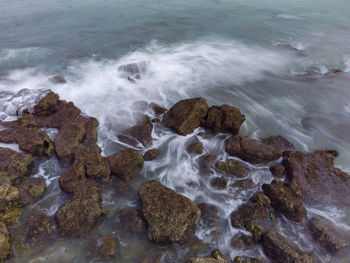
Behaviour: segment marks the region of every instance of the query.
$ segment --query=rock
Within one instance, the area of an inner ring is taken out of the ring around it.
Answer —
[[[349,244],[339,235],[340,231],[333,226],[329,221],[324,218],[320,217],[313,217],[309,222],[309,228],[312,235],[315,241],[316,241],[322,246],[329,252],[333,254],[337,253],[338,251],[347,247],[349,247]]]
[[[159,118],[154,118],[150,121],[153,123],[160,123],[161,122]]]
[[[255,243],[259,243],[262,239],[264,229],[263,226],[254,224],[253,223],[249,223],[245,225],[246,230],[252,233],[252,238]]]
[[[265,137],[261,139],[261,142],[266,145],[269,146],[271,146],[282,152],[287,151],[296,151],[295,146],[286,139],[283,137],[279,135],[280,136],[275,136]]]
[[[21,216],[23,209],[22,205],[16,202],[11,202],[7,204],[5,203],[0,203],[0,220],[5,224],[8,226],[18,223],[18,218]]]
[[[203,224],[208,227],[211,227],[218,226],[220,222],[220,217],[219,219],[218,212],[219,212],[216,206],[204,203],[200,203],[199,205],[198,203],[198,207],[201,211],[201,217],[200,219]]]
[[[142,115],[138,117],[136,121],[136,125],[130,128],[127,132],[129,134],[140,142],[144,145],[148,145],[150,144],[152,140],[152,135],[151,137],[153,126],[148,116],[146,115]]]
[[[239,187],[245,189],[251,188],[255,186],[254,181],[250,178],[247,179],[239,180],[232,184],[231,186],[234,187]]]
[[[121,151],[114,154],[108,158],[109,166],[110,164],[112,174],[122,179],[127,182],[128,181],[137,175],[140,170],[142,169],[144,162],[144,160],[142,154],[136,150],[132,149],[127,149]]]
[[[63,75],[59,74],[60,75],[56,75],[53,77],[52,77],[51,81],[52,79],[52,82],[59,84],[63,84],[67,83],[67,82]]]
[[[0,147],[0,178],[5,176],[11,180],[13,182],[17,181],[30,173],[33,157],[29,155],[21,153],[16,152],[7,148],[4,148]]]
[[[27,243],[34,244],[42,243],[52,236],[56,229],[56,226],[52,223],[50,218],[47,215],[39,213],[41,214],[36,214],[31,216],[26,223],[25,234],[25,239]]]
[[[271,173],[275,176],[278,177],[282,177],[285,171],[285,167],[282,165],[274,165],[276,166],[272,166],[270,169]]]
[[[9,256],[10,252],[9,234],[7,228],[4,223],[3,224],[0,220],[0,260],[4,260]]]
[[[291,220],[298,222],[302,221],[306,216],[306,210],[302,202],[295,192],[290,188],[288,184],[283,182],[276,178],[271,184],[264,184],[262,187],[266,195],[270,198],[272,206],[276,211],[281,213]]]
[[[43,251],[38,255],[31,259],[28,263],[43,263],[43,258],[46,262],[65,263],[71,263],[77,260],[78,257],[80,257],[80,250],[76,249],[76,247],[71,245],[67,240],[63,240],[65,241],[60,241],[56,242]]]
[[[311,203],[319,203],[323,201],[329,203],[333,202],[339,204],[350,205],[350,198],[349,194],[350,183],[350,179],[349,175],[339,169],[334,167],[334,156],[324,151],[317,151],[310,154],[299,152],[287,152],[284,156],[283,164],[286,168],[286,173],[287,177],[290,181],[290,187],[301,197],[304,202]]]
[[[134,209],[127,209],[123,210],[118,213],[120,226],[124,231],[135,234],[138,234],[146,231],[146,224],[143,218],[142,217],[142,213],[140,210]]]
[[[149,106],[153,112],[156,116],[160,116],[164,114],[166,111],[166,109],[165,108],[160,106],[157,104],[152,102]]]
[[[17,185],[19,192],[20,201],[24,204],[32,203],[39,200],[41,198],[45,191],[46,187],[45,179],[43,178],[25,178]]]
[[[280,158],[282,156],[282,152],[272,146],[268,146],[257,140],[249,138],[245,136],[232,135],[226,142],[225,148],[226,152],[234,156],[241,158],[242,160],[250,162],[254,164],[261,163],[267,163]]]
[[[243,256],[237,256],[236,258],[235,256],[233,263],[264,263],[264,261],[260,259],[254,258]]]
[[[71,194],[80,189],[81,186],[87,184],[87,179],[85,175],[85,171],[84,166],[81,162],[76,162],[62,174],[59,179],[59,185],[62,190],[67,193]]]
[[[186,135],[192,133],[200,125],[201,119],[207,115],[208,110],[208,106],[206,102],[203,98],[191,98],[193,99],[188,99],[177,102],[170,110],[165,113],[162,123],[167,127],[172,129],[176,132],[181,135]]]
[[[263,193],[262,192],[258,192],[254,194],[250,199],[251,202],[255,202],[260,204],[264,206],[265,207],[270,208],[271,204],[271,202],[270,198]]]
[[[265,253],[268,258],[274,262],[279,263],[315,263],[316,261],[315,257],[302,251],[290,240],[274,231],[269,231],[264,234],[263,239],[263,248]]]
[[[85,138],[84,145],[88,148],[93,149],[99,152],[101,152],[101,150],[98,146],[97,144],[98,136],[97,129],[99,125],[98,119],[90,117],[85,120]]]
[[[109,236],[103,236],[99,237],[91,242],[88,247],[86,255],[88,259],[99,261],[108,261],[115,257],[116,253],[117,255],[118,246],[116,238],[112,235],[107,235]]]
[[[0,178],[0,203],[7,204],[8,202],[15,201],[19,199],[19,193],[18,188],[13,186],[9,178],[5,176],[1,177]]]
[[[234,135],[238,135],[240,127],[245,120],[245,116],[241,114],[240,110],[232,106],[226,104],[221,106],[213,106],[209,108],[208,113],[204,125],[204,127],[211,130],[216,133],[230,133]]]
[[[101,202],[99,194],[96,187],[91,187],[87,186],[85,187],[81,187],[80,191],[75,193],[72,199],[69,200],[61,206],[55,214],[55,218],[58,225],[59,231],[62,236],[71,237],[76,237],[91,230],[94,225],[103,212],[101,206]]]
[[[150,161],[155,159],[158,156],[159,152],[157,149],[152,149],[148,150],[143,156],[143,159],[146,161]]]
[[[203,155],[205,156],[201,156],[200,161],[200,166],[201,170],[205,171],[203,172],[207,172],[209,171],[211,167],[214,163],[217,157],[218,156],[212,155]]]
[[[197,154],[199,155],[203,153],[203,144],[199,142],[194,142],[196,143],[193,143],[187,147],[187,152],[191,154]]]
[[[145,183],[140,187],[138,192],[141,200],[143,216],[148,225],[148,236],[150,240],[159,243],[183,242],[193,234],[199,221],[201,214],[200,210],[197,205],[187,198],[162,185],[158,181],[152,180]]]
[[[217,189],[225,189],[228,183],[228,179],[227,179],[224,177],[217,177],[213,179],[212,179],[210,183],[212,187],[216,188]]]
[[[220,250],[216,249],[214,251],[213,249],[212,256],[212,257],[218,260],[223,263],[229,263],[229,262],[226,258],[222,253]]]
[[[187,263],[223,263],[223,261],[212,258],[192,258],[189,260],[185,262]]]
[[[145,61],[140,61],[142,62],[133,63],[122,65],[118,67],[118,70],[128,73],[128,76],[138,79],[140,78],[140,74],[145,73],[147,69],[147,64],[149,64]]]
[[[229,175],[233,175],[237,177],[242,178],[247,176],[247,172],[246,169],[239,161],[235,160],[228,160],[230,161],[222,162],[217,162],[215,166],[216,166],[217,170],[218,170],[225,173]]]
[[[53,114],[56,110],[56,108],[59,102],[59,95],[51,91],[49,91],[44,97],[40,99],[40,100],[34,107],[34,114],[37,116],[47,116]]]
[[[255,243],[252,237],[241,233],[240,234],[236,234],[231,240],[231,246],[236,249],[243,250],[247,250],[253,248],[255,245]]]

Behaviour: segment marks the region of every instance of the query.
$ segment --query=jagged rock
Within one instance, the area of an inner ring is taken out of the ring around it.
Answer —
[[[36,244],[42,242],[43,242],[52,236],[56,229],[56,227],[51,221],[50,217],[44,214],[40,213],[31,216],[26,223],[25,234],[25,238],[26,242],[32,244]]]
[[[349,188],[350,190],[350,179],[349,175],[339,169],[334,167],[334,156],[324,151],[317,151],[310,154],[299,152],[287,152],[284,156],[283,164],[286,168],[287,177],[290,181],[290,186],[298,195],[302,197],[303,201],[308,203],[333,202],[340,204],[349,205],[350,201]]]
[[[165,113],[166,111],[166,109],[165,108],[160,106],[157,104],[152,102],[149,106],[153,112],[156,116],[159,116]]]
[[[109,166],[110,164],[112,174],[118,177],[127,182],[128,181],[137,175],[140,170],[142,169],[144,162],[144,160],[142,154],[136,150],[132,149],[127,149],[121,151],[114,154],[108,158]]]
[[[333,226],[329,221],[324,218],[320,217],[313,217],[309,222],[309,228],[312,235],[315,241],[316,241],[322,246],[329,252],[333,254],[338,252],[338,251],[347,247],[349,247],[349,244],[339,235],[340,231]]]
[[[226,142],[225,151],[233,156],[237,156],[243,160],[256,164],[257,163],[265,163],[270,162],[279,158],[282,156],[282,152],[272,146],[268,146],[257,140],[253,139],[244,136],[232,135]]]
[[[218,162],[214,165],[217,169],[218,170],[225,173],[229,175],[233,175],[237,177],[242,178],[247,176],[247,172],[245,167],[238,161],[236,160],[228,160],[230,161],[222,162]]]
[[[247,179],[239,180],[232,184],[231,186],[234,187],[239,187],[245,189],[251,188],[255,186],[254,181],[250,178]]]
[[[63,75],[60,74],[58,75],[53,76],[51,80],[52,80],[52,82],[59,84],[63,84],[67,83],[67,82]]]
[[[268,208],[270,208],[271,204],[271,201],[269,197],[267,196],[262,192],[258,192],[254,194],[250,199],[251,202],[255,202],[260,204]]]
[[[47,116],[53,114],[56,110],[56,106],[58,105],[59,101],[59,95],[51,91],[49,91],[44,97],[40,99],[40,100],[34,107],[34,114],[38,116]]]
[[[16,152],[7,148],[4,148],[0,147],[0,177],[5,177],[9,178],[12,182],[16,181],[28,174],[30,173],[32,161],[33,161],[33,157],[29,155],[21,153]]]
[[[203,144],[199,142],[194,142],[196,143],[193,143],[186,148],[188,149],[186,149],[188,153],[193,154],[198,154],[198,155],[203,153]]]
[[[178,194],[172,190],[164,186],[157,181],[151,180],[141,186],[138,192],[141,200],[143,217],[144,217],[148,225],[148,236],[150,240],[160,243],[182,242],[189,238],[194,232],[200,218],[201,213],[196,204],[184,196]]]
[[[278,179],[276,179],[270,184],[264,184],[262,187],[266,195],[270,198],[273,208],[287,217],[288,219],[299,222],[303,220],[306,216],[306,210],[302,202],[295,192],[291,189],[287,183],[285,183]]]
[[[46,188],[45,178],[25,178],[17,185],[19,193],[20,201],[24,204],[26,204],[31,203],[40,199],[44,193]]]
[[[236,258],[235,256],[233,263],[264,263],[264,261],[260,259],[256,258],[254,258],[243,256],[237,256]]]
[[[282,165],[274,165],[276,166],[272,166],[270,169],[271,173],[275,176],[278,177],[282,177],[285,171],[285,167]]]
[[[87,249],[87,253],[86,254],[87,258],[98,261],[108,261],[115,257],[117,253],[118,248],[118,244],[116,239],[113,235],[110,235],[106,236],[102,236],[97,238],[90,243]]]
[[[144,220],[142,217],[142,213],[140,210],[134,209],[126,209],[124,210],[123,210],[118,213],[119,221],[121,227],[124,231],[135,234],[138,234],[146,231],[146,225]]]
[[[98,136],[97,129],[99,125],[98,119],[90,117],[85,120],[85,138],[84,145],[89,148],[92,149],[97,150],[95,151],[101,152],[101,150],[98,146],[97,144]]]
[[[159,152],[157,149],[152,149],[148,150],[143,156],[143,159],[146,161],[150,161],[155,159],[158,156]]]
[[[239,133],[240,126],[242,125],[245,120],[245,116],[241,114],[240,110],[232,106],[226,104],[221,106],[213,106],[209,108],[207,116],[203,126],[206,128],[211,130],[216,133],[230,133],[236,135]]]
[[[255,245],[255,243],[252,237],[241,233],[240,234],[236,234],[231,240],[231,246],[236,249],[243,250],[245,250],[253,248]]]
[[[10,250],[9,235],[6,225],[0,221],[0,260],[5,260],[8,256],[10,254]]]
[[[129,129],[128,129],[127,133],[129,134],[140,142],[144,145],[148,145],[150,144],[152,140],[152,135],[151,137],[153,126],[148,116],[146,115],[142,115],[138,117],[136,121],[136,125],[135,125]]]
[[[268,146],[271,146],[277,149],[282,152],[287,151],[295,151],[295,148],[293,144],[283,137],[279,135],[278,136],[274,136],[266,137],[262,138],[261,141],[262,143]]]
[[[217,189],[225,189],[228,183],[228,179],[227,179],[224,177],[217,177],[213,179],[210,182],[211,186]]]
[[[201,211],[201,217],[200,219],[203,224],[208,227],[218,226],[220,222],[220,217],[219,219],[218,212],[219,212],[216,206],[204,203],[200,203],[199,205],[198,203],[198,207]]]
[[[89,231],[97,221],[103,212],[101,206],[101,202],[99,194],[96,187],[82,186],[79,192],[75,192],[73,198],[69,200],[61,206],[55,214],[55,218],[57,222],[60,234],[63,236],[72,237],[76,237],[80,235]]]
[[[189,260],[185,262],[188,263],[224,263],[220,260],[219,260],[212,258],[192,258]]]
[[[264,234],[263,239],[263,248],[265,253],[273,262],[280,263],[315,263],[316,261],[315,257],[302,251],[290,240],[274,231],[269,231]]]
[[[203,98],[191,98],[193,99],[188,99],[177,102],[170,110],[165,113],[162,123],[167,127],[172,129],[176,132],[181,135],[186,135],[191,133],[200,125],[201,119],[207,115],[208,110],[208,106],[206,102]]]
[[[5,176],[1,177],[0,178],[0,205],[1,203],[5,204],[9,202],[14,201],[19,199],[19,193],[18,188],[13,186],[9,178]]]

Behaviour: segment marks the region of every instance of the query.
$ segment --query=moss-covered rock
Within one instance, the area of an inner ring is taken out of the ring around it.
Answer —
[[[236,258],[235,256],[233,263],[264,263],[264,261],[260,259],[256,258],[253,258],[245,256],[237,256]]]
[[[118,213],[119,223],[120,228],[124,231],[135,234],[138,234],[146,231],[146,224],[142,216],[142,212],[140,210],[134,209],[127,209],[123,210]]]
[[[36,105],[34,107],[34,114],[38,116],[47,116],[53,114],[56,110],[56,108],[59,102],[59,95],[51,91],[49,91],[44,97],[40,99]]]
[[[228,179],[224,177],[215,177],[217,178],[213,178],[210,182],[211,186],[214,188],[221,190],[226,188],[228,183]]]
[[[282,177],[285,171],[285,167],[282,165],[274,165],[276,166],[272,166],[270,169],[271,173],[276,177]]]
[[[198,204],[198,207],[201,211],[201,217],[200,219],[203,224],[208,227],[218,226],[220,222],[220,218],[218,214],[219,211],[217,207],[216,206],[205,203],[202,203]]]
[[[241,233],[234,235],[233,238],[231,240],[231,246],[236,249],[243,250],[251,249],[252,248],[255,246],[255,243],[252,237]]]
[[[239,180],[235,182],[230,186],[235,187],[239,187],[245,189],[251,188],[255,186],[254,181],[250,178],[247,179]]]
[[[117,253],[118,247],[118,243],[116,239],[113,235],[109,235],[107,236],[102,236],[95,239],[88,245],[86,256],[89,260],[90,259],[97,261],[108,261],[114,258]]]
[[[27,221],[25,225],[26,226],[25,231],[25,235],[24,233],[26,243],[28,243],[32,245],[37,245],[38,243],[42,243],[51,238],[56,230],[56,225],[52,222],[51,218],[44,214],[40,213],[39,214],[35,214],[30,217]]]
[[[1,177],[0,178],[0,203],[1,203],[5,204],[9,202],[18,200],[19,198],[19,193],[18,188],[13,186],[9,178],[5,176]]]
[[[45,178],[25,178],[17,185],[19,192],[20,201],[24,204],[32,203],[40,199],[44,193],[46,188]]]
[[[195,143],[190,144],[186,149],[188,153],[193,154],[198,154],[198,155],[203,153],[203,144],[199,142],[195,142]]]
[[[144,145],[148,145],[151,143],[152,139],[152,134],[153,126],[150,120],[150,118],[146,115],[140,115],[136,120],[136,124],[125,132],[130,135],[140,142]]]
[[[157,149],[151,149],[147,151],[143,156],[143,157],[145,161],[149,161],[153,160],[158,156],[159,152]]]
[[[4,260],[9,256],[10,252],[9,234],[7,228],[5,224],[0,221],[0,260]]]
[[[216,162],[215,166],[219,171],[228,175],[232,175],[237,177],[242,178],[247,176],[247,172],[245,167],[239,161],[235,160],[229,160],[225,162]]]

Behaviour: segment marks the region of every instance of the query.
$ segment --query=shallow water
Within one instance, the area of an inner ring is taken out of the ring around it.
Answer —
[[[136,101],[156,102],[168,108],[180,99],[201,96],[211,105],[229,103],[241,109],[247,120],[241,129],[241,134],[257,137],[281,134],[295,144],[299,150],[310,151],[321,148],[337,148],[340,152],[335,165],[350,173],[350,141],[350,88],[350,2],[346,0],[321,1],[309,0],[262,1],[248,0],[184,1],[162,2],[151,0],[142,1],[106,0],[66,1],[20,0],[0,1],[0,120],[11,120],[15,118],[17,109],[33,104],[45,90],[52,89],[64,99],[72,101],[85,113],[99,119],[99,143],[105,157],[126,146],[117,139],[118,132],[131,125],[135,113],[145,111],[134,106]],[[139,207],[136,190],[145,180],[156,178],[169,187],[197,202],[208,202],[220,207],[222,231],[220,235],[200,226],[195,235],[233,257],[242,253],[229,247],[230,239],[238,231],[230,226],[229,215],[240,204],[248,199],[262,184],[273,180],[267,166],[248,166],[256,187],[246,192],[233,187],[219,191],[212,189],[208,179],[216,176],[213,170],[207,178],[198,167],[198,157],[187,155],[185,148],[195,139],[203,142],[206,154],[216,154],[221,161],[230,158],[223,150],[224,135],[202,137],[196,136],[200,129],[185,137],[176,135],[156,124],[152,135],[154,144],[141,152],[154,147],[161,149],[160,159],[146,163],[141,174],[127,194],[122,195],[112,188],[104,197],[103,206],[112,213],[127,207]],[[17,250],[16,262],[56,262],[66,254],[68,262],[85,262],[83,255],[86,241],[58,241],[47,250],[27,254]],[[44,198],[31,207],[53,215],[66,198],[59,189],[57,179],[64,170],[55,158],[40,165],[36,176],[45,176],[48,188]],[[322,262],[348,263],[349,255],[333,259],[301,232],[301,225],[293,224],[284,218],[278,218],[278,225],[306,250],[320,255]],[[350,210],[334,207],[307,207],[309,216],[319,214],[329,218],[345,231],[350,231]],[[117,262],[131,262],[131,257],[141,257],[149,245],[147,241],[119,235],[122,249]],[[128,81],[118,67],[132,62],[147,62],[146,70],[134,84]],[[119,233],[115,219],[111,216],[99,224],[91,234],[104,233]],[[165,256],[164,262],[177,262],[183,260],[186,249],[180,245],[174,245]],[[53,84],[50,78],[56,74],[63,74],[69,82],[62,85]],[[326,73],[333,69],[341,69],[345,73],[333,75]],[[261,248],[257,247],[251,254],[262,254]],[[49,136],[55,136],[55,130],[48,130]]]

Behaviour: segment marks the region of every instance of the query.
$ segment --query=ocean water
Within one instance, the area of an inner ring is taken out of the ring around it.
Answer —
[[[247,120],[240,132],[255,138],[272,135],[283,135],[303,151],[327,148],[338,149],[341,155],[335,160],[337,166],[350,174],[350,15],[350,2],[346,0],[268,0],[264,1],[250,0],[155,1],[95,0],[76,1],[60,0],[0,0],[0,120],[8,121],[16,118],[16,109],[33,104],[36,98],[49,89],[59,94],[61,98],[73,102],[86,114],[96,117],[99,121],[99,143],[105,157],[126,146],[117,139],[117,133],[132,125],[134,114],[143,110],[134,107],[137,101],[155,102],[168,108],[181,99],[199,96],[205,98],[210,105],[231,104],[241,109]],[[203,141],[206,154],[217,154],[219,160],[233,159],[223,151],[224,135],[203,138],[196,135],[201,129],[185,137],[176,135],[156,124],[153,133],[153,144],[147,148],[140,148],[142,152],[155,147],[161,149],[161,157],[155,161],[146,163],[140,177],[136,179],[130,193],[121,197],[113,190],[105,194],[103,204],[112,213],[128,207],[138,207],[137,188],[144,181],[154,178],[198,203],[203,201],[216,205],[220,211],[222,232],[219,234],[199,226],[195,235],[213,248],[219,248],[232,258],[237,254],[264,255],[260,246],[251,251],[236,251],[230,247],[230,239],[238,230],[230,227],[229,214],[272,178],[267,166],[251,166],[249,175],[257,185],[247,192],[231,187],[223,191],[212,190],[208,178],[215,178],[215,171],[207,178],[203,177],[198,165],[198,158],[186,154],[186,147],[196,139]],[[44,249],[29,253],[16,249],[14,262],[87,262],[83,255],[87,240],[60,240]],[[48,189],[43,199],[31,207],[52,215],[65,200],[58,186],[57,179],[64,170],[54,158],[41,164],[36,175],[46,179]],[[116,262],[139,262],[149,242],[119,235],[115,221],[106,218],[92,233],[113,233],[119,236],[121,250]],[[284,218],[278,218],[278,228],[291,234],[291,238],[305,250],[317,254],[322,262],[349,263],[349,255],[341,255],[334,259],[311,241],[298,224],[293,224]],[[309,216],[316,214],[325,216],[345,231],[350,231],[350,210],[337,207],[307,207]],[[139,80],[133,83],[125,78],[125,73],[118,69],[121,65],[143,62],[147,65]],[[175,244],[164,258],[164,262],[181,262],[187,249]],[[64,84],[55,84],[50,79],[57,74],[63,74],[68,81]],[[58,131],[47,130],[52,139]],[[341,69],[343,73],[331,74],[333,69]],[[18,151],[15,145],[9,145]]]

